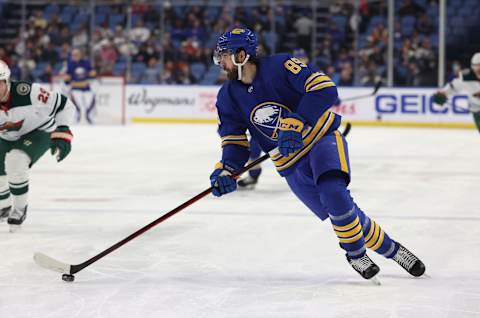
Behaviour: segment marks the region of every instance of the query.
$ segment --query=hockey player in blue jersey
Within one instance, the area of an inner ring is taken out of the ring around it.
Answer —
[[[280,54],[261,58],[257,57],[257,44],[256,35],[248,29],[237,28],[223,34],[218,40],[214,59],[227,73],[229,80],[224,83],[218,94],[216,103],[219,119],[219,133],[222,140],[222,156],[210,177],[213,195],[220,196],[236,190],[237,184],[231,173],[245,165],[250,153],[246,130],[258,142],[263,151],[268,152],[279,174],[284,177],[295,195],[322,220],[329,219],[350,264],[363,278],[370,279],[379,272],[379,268],[366,254],[367,247],[389,259],[393,259],[413,276],[422,276],[426,267],[414,254],[393,239],[372,219],[367,216],[354,202],[347,187],[350,181],[350,166],[346,139],[337,130],[342,118],[328,110],[337,99],[336,85],[323,73],[314,71],[297,59],[287,54]]]
[[[96,71],[92,68],[89,60],[82,57],[82,52],[78,49],[73,49],[72,52],[71,57],[68,62],[66,75],[65,78],[65,83],[70,92],[70,96],[77,110],[77,117],[76,115],[77,122],[82,123],[85,118],[88,124],[94,124],[93,115],[95,108],[95,96],[96,76]]]
[[[237,183],[240,189],[254,189],[257,183],[262,171],[261,165],[257,165],[248,171],[247,176],[241,179]],[[255,138],[250,138],[249,143],[250,149],[250,153],[249,160],[247,164],[254,161],[260,157],[262,151],[260,147]],[[293,51],[293,56],[303,63],[310,67],[312,69],[316,68],[312,65],[314,64],[309,64],[309,59],[304,49],[300,48]]]

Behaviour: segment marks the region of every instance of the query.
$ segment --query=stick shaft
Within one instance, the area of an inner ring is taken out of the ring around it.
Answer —
[[[169,212],[163,215],[152,222],[141,228],[127,237],[118,242],[100,253],[94,256],[88,260],[80,264],[75,265],[71,265],[70,273],[74,274],[78,272],[92,264],[102,258],[149,230],[155,226],[159,224],[201,199],[212,192],[212,187],[210,187],[180,205]],[[264,161],[269,158],[269,154],[265,154],[265,155],[252,162],[235,173],[234,176],[238,176]]]

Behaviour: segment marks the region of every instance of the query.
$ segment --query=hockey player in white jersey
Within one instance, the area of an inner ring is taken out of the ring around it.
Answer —
[[[480,52],[476,52],[471,59],[471,67],[462,71],[459,76],[448,83],[439,91],[433,95],[433,102],[437,104],[442,105],[446,103],[449,95],[456,93],[464,93],[468,95],[468,104],[469,110],[473,115],[474,121],[480,133]]]
[[[25,221],[28,203],[29,170],[38,159],[49,149],[59,162],[69,154],[71,148],[71,141],[73,136],[69,128],[75,113],[75,107],[64,95],[46,90],[38,84],[21,81],[10,81],[10,71],[6,63],[0,60],[0,221],[7,219],[11,232],[15,231]]]

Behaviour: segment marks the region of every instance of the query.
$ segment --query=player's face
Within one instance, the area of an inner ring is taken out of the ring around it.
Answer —
[[[230,53],[223,53],[219,55],[219,59],[218,64],[225,70],[227,74],[227,78],[230,80],[234,80],[238,78],[237,68],[233,63],[232,58]]]
[[[476,65],[472,65],[472,68],[477,78],[480,79],[480,64],[474,64]]]
[[[0,83],[0,101],[2,101],[2,102],[7,100],[9,95],[7,82],[5,80],[1,80]]]

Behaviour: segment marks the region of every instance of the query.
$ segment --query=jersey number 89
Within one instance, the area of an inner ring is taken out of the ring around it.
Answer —
[[[292,58],[284,62],[284,64],[285,68],[290,71],[294,74],[298,74],[301,70],[302,67],[307,67],[307,65],[301,62],[299,59],[295,58]]]

